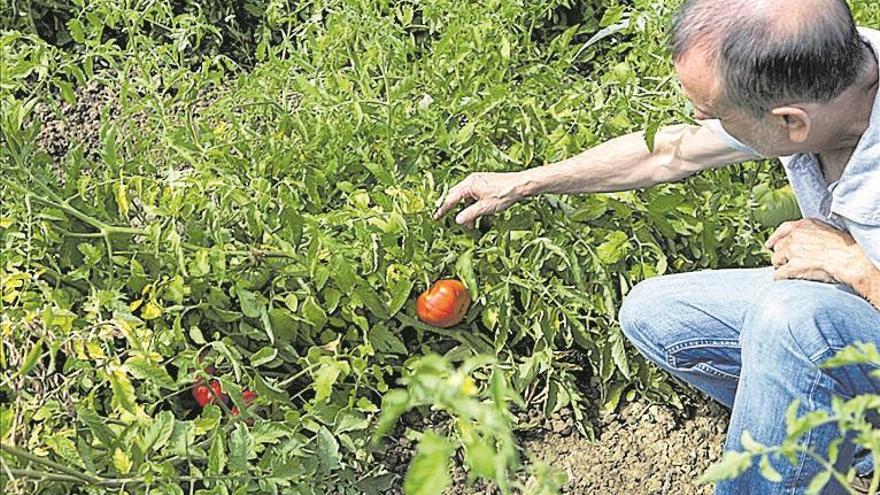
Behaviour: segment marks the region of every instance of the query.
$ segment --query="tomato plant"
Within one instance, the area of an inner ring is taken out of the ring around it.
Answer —
[[[670,380],[626,345],[616,322],[617,308],[630,287],[644,278],[672,271],[766,263],[761,230],[748,215],[758,183],[778,189],[785,177],[766,163],[747,164],[644,191],[569,197],[548,195],[517,205],[474,232],[429,215],[444,189],[473,170],[510,171],[551,163],[618,134],[687,118],[662,43],[672,6],[658,0],[412,1],[83,2],[14,2],[0,13],[0,246],[0,366],[9,371],[0,385],[3,493],[102,493],[108,488],[141,493],[379,493],[396,484],[429,489],[458,446],[465,448],[473,472],[513,492],[519,464],[505,408],[538,407],[547,415],[569,407],[583,435],[594,435],[582,383],[593,381],[601,407],[610,410],[637,396],[681,405]],[[405,482],[377,462],[384,445],[373,440],[405,410],[425,411],[434,396],[457,424],[448,437],[429,436]],[[440,276],[454,276],[466,285],[475,317],[448,329],[419,321],[417,295]],[[191,408],[194,372],[210,382],[195,384],[223,401],[198,393],[199,408]],[[856,13],[876,23],[876,13],[864,3]]]

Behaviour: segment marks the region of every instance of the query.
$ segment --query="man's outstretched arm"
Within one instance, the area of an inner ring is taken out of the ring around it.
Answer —
[[[524,183],[524,192],[529,196],[544,193],[571,193],[610,192],[649,187],[656,184],[680,180],[699,171],[759,158],[731,148],[710,129],[703,126],[682,124],[661,128],[655,136],[653,151],[649,150],[645,142],[643,132],[629,134],[610,140],[571,158],[549,165],[533,168],[520,172]]]
[[[648,149],[642,132],[625,135],[605,142],[571,158],[555,163],[516,172],[503,173],[485,172],[472,174],[451,188],[434,214],[435,219],[440,218],[462,201],[475,202],[456,216],[456,222],[472,227],[477,217],[500,212],[522,199],[544,193],[576,193],[609,192],[648,187],[660,183],[679,180],[701,170],[745,161],[759,157],[732,148],[707,127],[681,124],[662,128],[656,132],[653,151]]]

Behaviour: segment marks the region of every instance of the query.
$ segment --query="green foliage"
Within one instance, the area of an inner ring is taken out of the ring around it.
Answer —
[[[798,416],[800,402],[796,400],[788,406],[786,419],[787,436],[779,446],[768,446],[755,441],[747,431],[743,432],[741,442],[745,451],[726,451],[720,460],[708,468],[701,478],[701,482],[706,483],[735,478],[750,468],[757,461],[761,475],[769,481],[781,482],[781,476],[772,464],[771,459],[786,460],[792,465],[796,465],[798,455],[805,455],[822,465],[823,469],[810,481],[806,493],[818,495],[833,477],[851,493],[856,494],[849,486],[856,475],[855,468],[851,467],[844,474],[833,466],[837,462],[839,449],[843,441],[842,436],[834,440],[826,453],[816,452],[803,445],[804,437],[814,428],[833,423],[842,434],[852,432],[854,444],[870,451],[876,460],[880,454],[880,431],[869,420],[870,415],[880,413],[880,395],[864,394],[845,400],[839,397],[834,398],[831,411],[817,410]],[[856,342],[839,351],[820,366],[824,368],[858,365],[874,368],[869,375],[880,378],[880,354],[873,343]],[[870,485],[870,493],[876,493],[880,484],[880,472],[876,468],[876,462]]]
[[[797,200],[794,194],[792,187],[788,185],[775,189],[771,189],[769,185],[765,183],[755,187],[752,192],[758,206],[753,211],[755,220],[761,225],[767,227],[777,227],[784,222],[800,219],[801,215]]]
[[[21,491],[100,493],[109,488],[168,493],[326,493],[332,489],[371,493],[386,491],[390,476],[376,461],[375,438],[402,409],[440,403],[456,420],[456,430],[448,438],[427,436],[406,484],[419,491],[418,477],[438,472],[450,450],[462,445],[473,474],[504,485],[518,466],[503,398],[521,397],[549,413],[572,407],[582,433],[592,435],[580,383],[594,377],[606,409],[640,396],[679,403],[667,377],[626,345],[615,319],[621,299],[637,281],[670,271],[767,263],[749,211],[752,187],[763,182],[777,188],[785,178],[766,164],[747,164],[644,191],[581,197],[544,196],[484,220],[475,232],[429,218],[446,188],[472,170],[518,170],[556,161],[620,133],[646,128],[646,142],[661,124],[686,119],[662,41],[671,7],[658,0],[601,3],[577,0],[410,1],[86,2],[12,2],[0,13],[0,168],[0,336],[0,366],[12,372],[0,385],[2,445],[27,450],[33,458],[4,449],[0,483]],[[94,142],[75,139],[64,156],[48,156],[39,118],[83,101],[88,86],[110,89],[113,103],[94,120]],[[466,282],[475,300],[463,324],[445,331],[414,320],[414,296],[437,278],[456,275]],[[232,402],[199,409],[188,395],[209,364]],[[547,466],[536,466],[530,491],[552,494],[562,482]],[[451,378],[468,385],[431,396],[422,392]],[[250,409],[241,398],[245,386],[259,395]],[[570,358],[574,351],[587,357],[584,371]],[[491,366],[478,356],[495,356]]]
[[[408,388],[392,390],[384,396],[381,413],[376,431],[377,439],[386,433],[400,415],[413,407],[428,406],[447,412],[452,418],[457,439],[463,448],[465,461],[473,480],[477,476],[496,481],[502,493],[509,493],[508,476],[520,466],[509,421],[508,400],[524,407],[522,399],[509,387],[504,372],[487,358],[478,356],[467,359],[458,370],[452,370],[449,361],[437,355],[426,355],[409,364],[400,382]],[[411,465],[404,488],[407,493],[441,493],[448,482],[447,466],[454,451],[449,441],[433,435],[426,435],[419,444],[419,450]],[[472,374],[481,374],[487,383],[482,398]]]

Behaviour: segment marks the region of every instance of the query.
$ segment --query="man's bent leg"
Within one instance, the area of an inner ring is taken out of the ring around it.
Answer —
[[[745,430],[758,442],[771,446],[781,444],[786,436],[786,410],[794,399],[800,400],[799,416],[811,411],[825,410],[831,413],[832,397],[839,396],[845,399],[859,394],[880,392],[880,379],[870,376],[872,367],[853,365],[837,368],[822,369],[817,366],[846,346],[857,341],[872,342],[880,346],[880,311],[844,287],[807,281],[788,280],[776,282],[765,288],[759,296],[761,301],[749,315],[742,330],[742,369],[724,450],[742,451],[741,436]],[[773,457],[770,461],[783,478],[781,483],[771,483],[761,476],[756,462],[738,479],[717,483],[715,495],[763,494],[802,494],[815,475],[823,468],[806,454],[799,454],[794,465],[783,458]],[[805,447],[826,458],[828,447],[840,435],[836,424],[827,424],[809,431],[802,438]],[[840,448],[835,466],[838,471],[845,473],[854,459],[850,433],[847,440]],[[833,479],[822,493],[837,494],[846,491]]]
[[[635,347],[648,359],[678,378],[695,387],[729,408],[733,405],[740,369],[740,332],[749,311],[757,302],[756,295],[764,287],[772,283],[773,267],[753,269],[709,270],[656,277],[644,281],[632,289],[625,299],[619,317],[622,330]]]

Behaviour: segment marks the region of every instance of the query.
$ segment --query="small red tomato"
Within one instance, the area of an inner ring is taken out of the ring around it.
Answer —
[[[204,385],[196,385],[192,390],[192,395],[200,407],[205,407],[213,398],[210,391],[208,386]]]
[[[223,393],[221,383],[217,380],[211,380],[210,384],[209,384],[214,393],[215,396],[224,402],[226,402],[226,397]]]
[[[221,401],[226,402],[226,397],[223,393],[221,383],[217,380],[211,380],[208,385],[201,384],[199,379],[196,386],[192,390],[192,395],[193,397],[201,407],[205,407],[207,404],[215,402],[215,397],[220,399]]]
[[[459,323],[464,317],[471,302],[470,295],[465,285],[460,281],[453,279],[443,279],[434,283],[431,288],[420,294],[417,300],[416,313],[420,320],[430,325],[440,327],[450,327]]]

